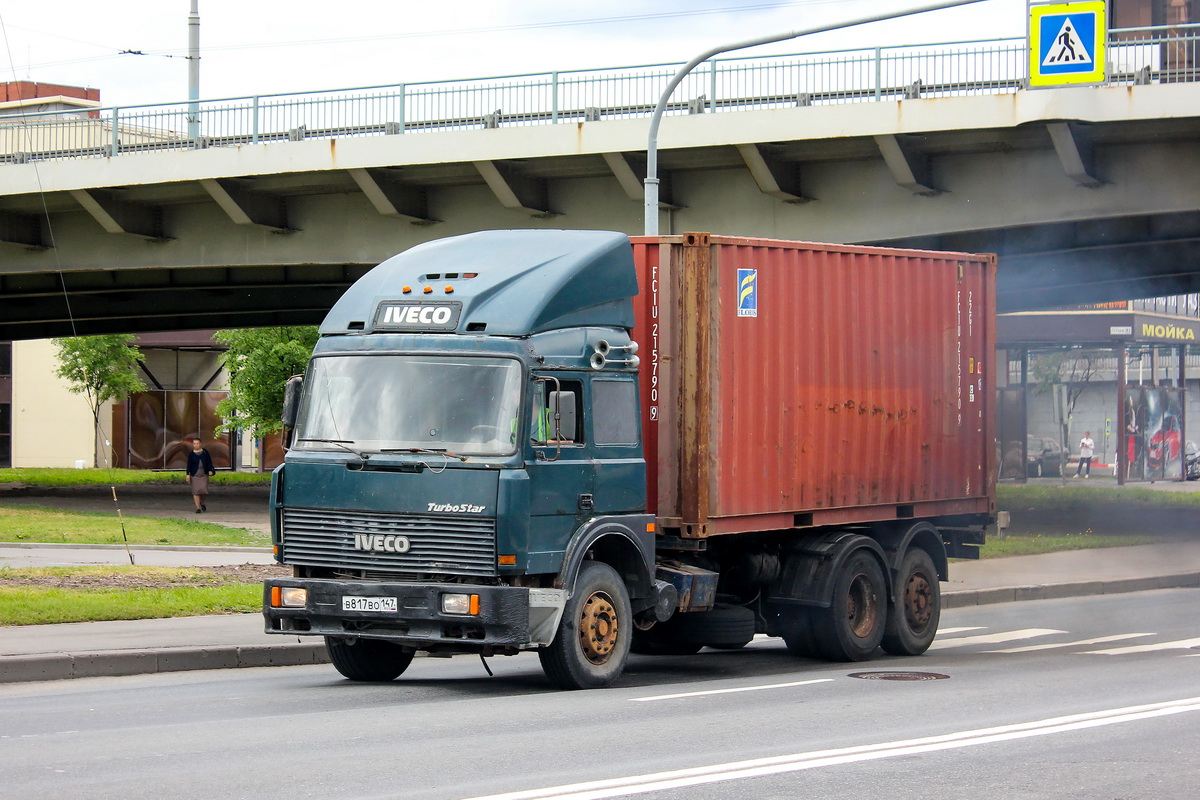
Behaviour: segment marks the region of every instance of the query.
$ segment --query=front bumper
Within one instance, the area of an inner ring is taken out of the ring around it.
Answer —
[[[278,578],[265,581],[263,607],[267,634],[346,636],[383,639],[428,650],[495,647],[521,647],[548,644],[553,638],[567,597],[563,590],[460,584],[429,584],[374,582],[300,578]],[[397,597],[397,612],[343,611],[342,597]],[[445,614],[441,610],[441,596],[447,593],[479,595],[479,613],[472,615]],[[307,589],[307,602],[304,608],[277,607],[270,604],[274,587]]]

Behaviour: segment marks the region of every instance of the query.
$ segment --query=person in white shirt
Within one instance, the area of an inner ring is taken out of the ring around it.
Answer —
[[[1085,431],[1084,437],[1080,440],[1079,445],[1080,457],[1075,477],[1079,478],[1082,470],[1084,478],[1090,478],[1090,464],[1094,451],[1095,445],[1094,441],[1091,437],[1090,431]]]

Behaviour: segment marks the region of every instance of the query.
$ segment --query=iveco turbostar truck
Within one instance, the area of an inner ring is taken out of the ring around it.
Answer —
[[[269,634],[324,637],[331,663],[352,680],[394,680],[417,654],[498,656],[536,650],[549,681],[567,689],[605,687],[619,678],[631,652],[674,655],[742,647],[757,634],[779,637],[797,657],[860,662],[881,651],[912,656],[926,651],[936,633],[948,558],[975,557],[994,518],[994,257],[717,236],[703,233],[637,238],[606,231],[515,230],[482,232],[424,243],[385,261],[356,282],[328,313],[306,374],[289,382],[284,414],[289,449],[271,484],[272,535],[276,558],[294,573],[265,583],[264,613]]]

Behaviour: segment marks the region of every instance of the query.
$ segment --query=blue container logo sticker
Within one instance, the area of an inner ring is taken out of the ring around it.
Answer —
[[[737,269],[738,285],[738,309],[737,313],[739,317],[757,317],[758,313],[757,284],[757,269]]]

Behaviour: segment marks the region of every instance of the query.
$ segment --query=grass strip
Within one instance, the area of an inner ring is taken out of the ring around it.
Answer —
[[[1171,539],[1147,535],[1108,535],[1089,532],[1059,535],[1008,535],[1002,539],[991,535],[986,544],[980,547],[980,559],[987,559],[1026,555],[1035,555],[1056,552],[1146,545],[1160,543]]]
[[[1164,491],[1134,486],[1118,487],[1097,487],[1069,483],[1067,487],[1055,486],[1029,486],[997,485],[997,506],[1002,510],[1024,509],[1053,510],[1071,510],[1104,506],[1131,508],[1200,508],[1200,491]]]
[[[182,485],[187,483],[183,470],[171,471],[132,470],[111,468],[96,469],[48,468],[0,468],[0,483],[18,483],[31,486],[56,487],[99,485],[128,485],[141,484]],[[209,479],[212,485],[252,485],[269,484],[271,474],[221,470]]]
[[[187,586],[171,588],[99,589],[89,590],[42,587],[9,587],[0,585],[0,625],[26,625],[94,621],[125,620],[255,612],[262,609],[262,584],[233,584],[210,587]]]
[[[30,543],[123,544],[121,520],[114,513],[63,511],[43,506],[29,505],[4,505],[0,502],[0,541]],[[123,516],[125,534],[130,544],[189,546],[241,546],[260,547],[269,544],[269,536],[265,533],[186,519],[158,518]]]

